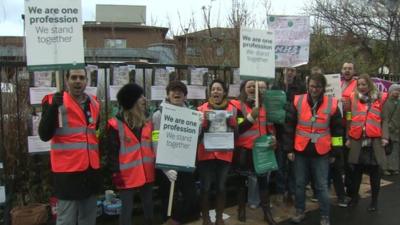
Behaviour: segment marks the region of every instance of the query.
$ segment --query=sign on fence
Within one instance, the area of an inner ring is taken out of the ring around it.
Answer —
[[[71,69],[74,68],[84,68],[84,56],[83,41],[81,0],[25,0],[25,25],[26,45],[27,61],[28,69],[32,71],[43,70]]]

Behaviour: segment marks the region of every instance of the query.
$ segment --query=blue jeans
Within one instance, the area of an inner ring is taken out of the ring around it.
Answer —
[[[328,183],[329,161],[329,155],[313,157],[300,154],[296,154],[294,164],[296,184],[295,195],[295,207],[297,211],[305,212],[305,187],[308,183],[310,176],[313,178],[315,186],[317,196],[320,206],[320,214],[325,217],[329,217],[330,211],[330,203],[328,191]]]

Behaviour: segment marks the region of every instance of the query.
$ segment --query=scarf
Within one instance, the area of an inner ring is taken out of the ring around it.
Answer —
[[[220,110],[226,109],[226,108],[228,104],[228,102],[226,98],[224,98],[222,102],[219,104],[215,103],[213,98],[209,98],[208,101],[208,102],[211,106],[213,109]]]

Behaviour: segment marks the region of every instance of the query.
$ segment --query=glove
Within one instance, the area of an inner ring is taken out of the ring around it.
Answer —
[[[177,171],[170,169],[172,170],[163,170],[164,174],[166,175],[170,182],[172,182],[176,181],[178,173],[177,172]]]
[[[58,92],[54,94],[53,98],[52,105],[58,107],[62,105],[63,105],[63,91],[59,92]]]

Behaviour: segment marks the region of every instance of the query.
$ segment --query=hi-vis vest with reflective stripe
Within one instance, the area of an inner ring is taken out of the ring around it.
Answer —
[[[61,113],[62,122],[62,127],[57,127],[54,135],[51,141],[51,152],[50,150],[51,167],[53,172],[82,172],[90,167],[96,169],[100,168],[98,145],[98,140],[96,136],[96,125],[99,114],[99,104],[95,98],[89,95],[90,102],[89,106],[90,106],[91,119],[89,124],[88,124],[83,110],[77,102],[66,92],[63,93],[63,105],[58,108]],[[47,103],[52,104],[53,94],[44,96],[42,103]]]
[[[354,139],[360,139],[363,133],[363,129],[365,129],[365,134],[367,137],[374,138],[381,137],[382,133],[381,124],[381,114],[383,106],[384,101],[386,96],[382,96],[382,97],[375,100],[371,105],[370,109],[368,111],[368,104],[363,103],[355,98],[355,94],[352,95],[351,110],[351,121],[349,130],[348,135]]]
[[[197,160],[200,161],[216,159],[223,160],[228,162],[232,162],[233,153],[233,149],[211,150],[206,150],[204,146],[204,139],[202,139],[200,144],[199,145],[197,153]],[[225,110],[232,113],[233,116],[229,118],[228,122],[228,126],[235,128],[237,127],[236,114],[236,108],[229,102],[226,109]],[[198,111],[205,112],[213,109],[210,107],[208,102],[198,107]],[[208,121],[204,120],[202,126],[203,124],[203,128],[207,126],[206,122]]]
[[[261,136],[267,134],[267,126],[266,111],[264,107],[259,108],[259,114],[258,118],[253,118],[257,120],[253,123],[253,124],[251,128],[250,128],[245,132],[239,135],[239,137],[235,144],[238,147],[244,148],[248,150],[252,150],[254,143],[255,139],[256,139]],[[238,124],[240,124],[247,116],[252,110],[248,105],[238,100],[232,100],[231,102],[237,109],[241,110],[242,114],[243,114],[244,118],[238,118]]]
[[[323,101],[317,111],[315,119],[313,119],[312,110],[307,100],[307,93],[302,95],[296,95],[294,99],[294,104],[297,110],[297,117],[298,119],[296,128],[295,141],[295,150],[301,152],[305,149],[308,143],[313,139],[317,153],[323,155],[329,152],[331,147],[330,120],[331,116],[336,112],[338,103],[337,99],[333,97],[324,96]]]
[[[155,155],[152,149],[151,144],[152,123],[148,122],[142,127],[141,138],[140,142],[127,125],[121,121],[115,118],[111,118],[108,122],[108,125],[119,131],[118,132],[120,145],[119,154],[119,164],[120,172],[113,174],[113,182],[118,189],[125,189],[143,186],[144,184],[154,182],[155,176]]]

